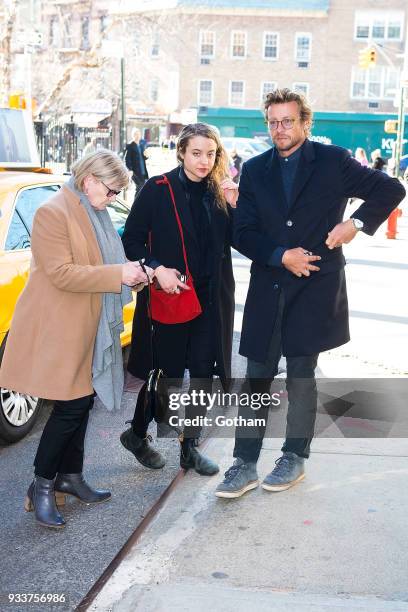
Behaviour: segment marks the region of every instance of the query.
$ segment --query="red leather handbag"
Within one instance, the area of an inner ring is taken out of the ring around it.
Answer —
[[[195,290],[188,266],[184,240],[184,236],[180,219],[178,213],[173,190],[167,176],[163,174],[163,179],[156,181],[157,184],[164,184],[168,186],[180,234],[187,278],[186,283],[190,288],[189,290],[183,290],[178,294],[169,294],[162,290],[156,288],[154,284],[150,285],[150,298],[151,318],[156,321],[167,324],[173,324],[184,323],[194,319],[202,313],[202,309]]]

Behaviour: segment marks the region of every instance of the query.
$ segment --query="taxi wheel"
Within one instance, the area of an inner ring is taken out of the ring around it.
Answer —
[[[0,387],[0,441],[11,443],[19,441],[27,435],[34,425],[43,404],[44,400],[31,396],[16,392]],[[0,365],[4,353],[7,335],[0,349]]]

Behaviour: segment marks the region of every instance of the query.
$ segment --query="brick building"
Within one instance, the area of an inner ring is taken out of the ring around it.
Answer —
[[[157,32],[157,42],[161,37],[163,59],[178,52],[179,80],[179,107],[226,107],[259,108],[265,92],[276,86],[289,86],[305,92],[319,111],[365,111],[372,109],[382,113],[392,111],[403,59],[396,57],[404,51],[406,0],[254,0],[180,0],[168,9],[166,22],[169,27]],[[374,42],[377,50],[377,66],[368,70],[358,68],[358,52]],[[167,32],[180,32],[172,39]]]
[[[45,94],[53,89],[70,64],[74,66],[65,83],[51,96],[50,111],[61,109],[68,113],[74,102],[105,98],[118,110],[120,103],[120,69],[118,58],[105,58],[103,50],[105,43],[123,42],[125,62],[125,91],[128,125],[156,126],[150,133],[156,139],[168,121],[183,124],[183,117],[194,117],[194,112],[182,113],[183,109],[196,109],[201,118],[210,117],[220,109],[237,111],[236,118],[261,107],[264,94],[275,86],[296,88],[307,93],[315,111],[323,113],[341,113],[378,114],[378,119],[395,112],[394,102],[399,82],[406,36],[407,0],[136,0],[121,0],[116,3],[105,0],[82,2],[69,0],[20,0],[20,15],[29,15],[24,5],[36,7],[30,27],[42,33],[42,44],[35,48],[32,62],[36,69],[33,75],[32,91],[40,104]],[[377,65],[364,71],[358,67],[359,51],[374,43],[377,53]]]

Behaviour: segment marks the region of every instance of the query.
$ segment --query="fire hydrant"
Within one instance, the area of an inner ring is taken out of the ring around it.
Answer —
[[[386,237],[389,239],[396,239],[397,231],[397,219],[402,216],[402,209],[398,208],[395,208],[391,213],[388,218],[387,225]]]

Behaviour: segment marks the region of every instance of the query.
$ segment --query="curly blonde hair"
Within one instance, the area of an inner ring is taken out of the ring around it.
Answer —
[[[228,209],[226,200],[222,189],[220,185],[223,180],[230,177],[228,157],[217,132],[212,126],[204,123],[193,123],[185,126],[182,130],[178,137],[177,146],[177,158],[180,164],[183,165],[183,159],[189,140],[196,136],[201,136],[213,140],[216,145],[215,164],[206,178],[209,190],[213,193],[217,206],[226,212]]]

